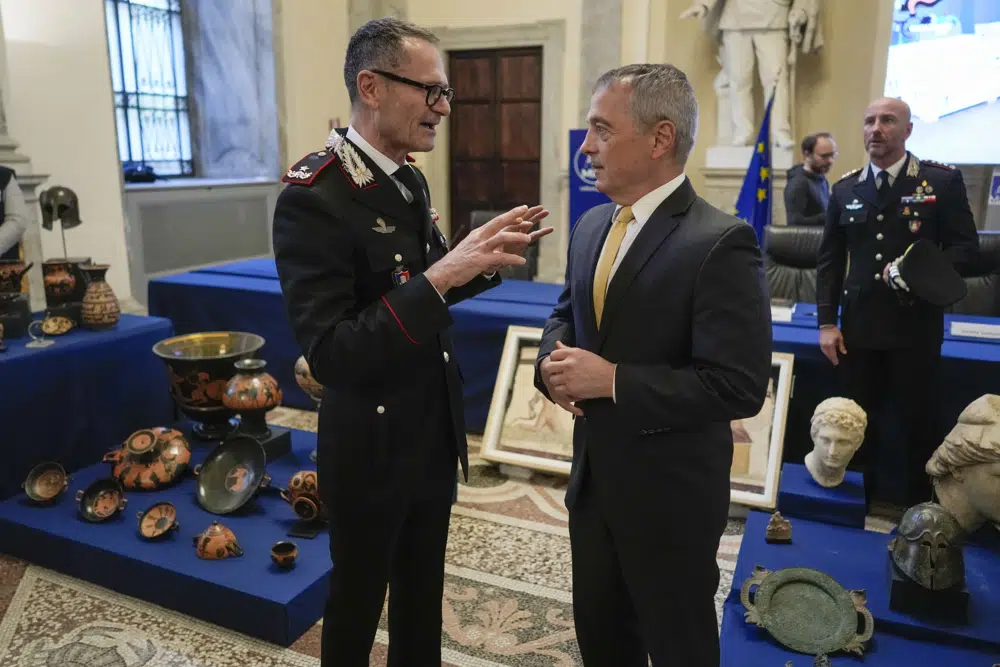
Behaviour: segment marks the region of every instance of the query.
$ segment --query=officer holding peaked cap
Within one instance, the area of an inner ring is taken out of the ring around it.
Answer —
[[[961,276],[978,253],[978,237],[961,172],[949,166],[916,158],[904,145],[912,130],[909,107],[901,100],[888,98],[873,101],[864,115],[864,139],[870,163],[843,176],[833,187],[817,267],[817,302],[821,349],[840,374],[845,394],[860,404],[869,415],[869,429],[854,462],[865,471],[865,486],[869,502],[887,482],[876,475],[877,452],[889,443],[879,441],[879,432],[885,425],[887,398],[895,398],[898,429],[905,441],[892,448],[891,456],[903,456],[894,486],[905,488],[906,498],[886,498],[911,504],[931,500],[931,488],[923,467],[943,436],[939,418],[940,390],[939,373],[945,308],[964,297],[965,286]]]

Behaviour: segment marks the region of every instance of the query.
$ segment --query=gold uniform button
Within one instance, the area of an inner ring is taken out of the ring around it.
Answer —
[[[880,273],[876,273],[874,276],[874,279],[877,280],[881,279],[881,275]]]
[[[402,255],[400,254],[396,254],[394,258],[396,262],[402,261]]]
[[[376,410],[378,414],[383,414],[385,411],[385,407],[381,405],[379,405]]]
[[[875,257],[876,260],[880,260],[882,259],[882,255],[881,253],[877,253]]]
[[[878,233],[876,237],[878,241],[879,240],[883,240],[884,237],[882,233]]]
[[[877,216],[877,220],[879,221],[883,221],[884,217],[884,215],[882,214],[878,214]]]

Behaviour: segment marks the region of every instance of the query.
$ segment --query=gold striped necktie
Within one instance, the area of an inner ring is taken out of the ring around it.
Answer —
[[[604,249],[595,272],[593,291],[597,327],[600,327],[601,320],[604,307],[610,272],[619,251],[629,223],[633,218],[631,206],[625,206],[619,212],[609,232]]]

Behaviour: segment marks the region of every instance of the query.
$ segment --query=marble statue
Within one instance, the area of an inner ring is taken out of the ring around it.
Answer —
[[[805,456],[805,466],[814,480],[823,487],[830,488],[838,486],[844,479],[847,466],[862,443],[867,425],[867,414],[855,401],[840,397],[832,397],[823,401],[817,406],[811,419],[810,435],[814,444],[814,449]]]
[[[819,25],[819,0],[697,0],[680,15],[681,19],[702,18],[705,28],[718,43],[721,71],[714,84],[719,105],[719,126],[717,144],[727,143],[733,146],[752,146],[756,140],[757,130],[752,93],[753,69],[756,62],[761,84],[766,96],[773,88],[775,95],[771,120],[772,143],[782,148],[792,148],[796,143],[791,131],[792,93],[794,89],[794,70],[798,53],[811,53],[822,47],[823,41]]]
[[[956,518],[964,530],[971,533],[987,522],[1000,526],[1000,395],[986,394],[969,404],[959,416],[956,425],[928,460],[925,469],[931,479],[939,503]]]

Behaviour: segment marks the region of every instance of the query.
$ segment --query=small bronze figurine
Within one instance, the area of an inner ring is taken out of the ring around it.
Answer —
[[[766,528],[766,533],[765,538],[767,543],[791,543],[791,525],[789,521],[781,516],[780,512],[776,511],[772,516]]]

